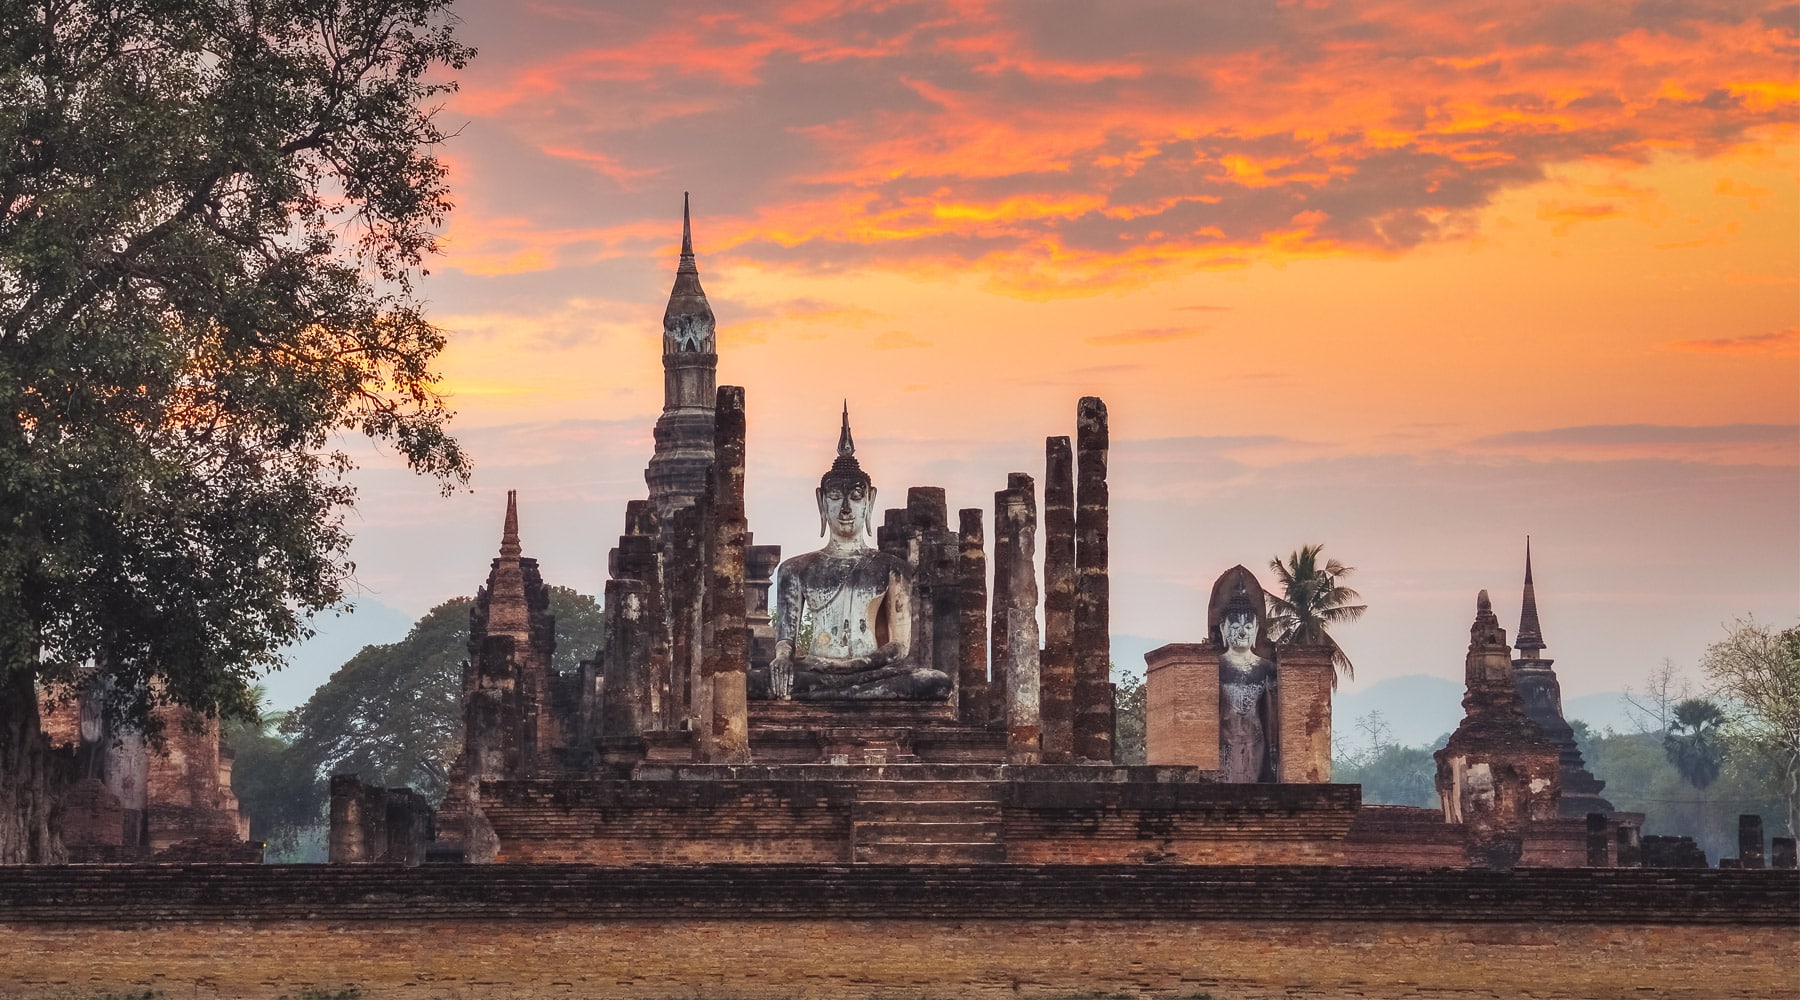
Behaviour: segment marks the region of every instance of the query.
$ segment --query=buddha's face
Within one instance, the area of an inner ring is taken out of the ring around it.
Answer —
[[[834,540],[841,542],[855,542],[870,530],[871,518],[876,492],[874,487],[855,482],[832,482],[816,491],[822,524],[822,534],[829,533]]]
[[[1248,650],[1256,644],[1258,628],[1255,615],[1243,612],[1235,612],[1226,615],[1219,626],[1222,641],[1226,648],[1234,650]]]

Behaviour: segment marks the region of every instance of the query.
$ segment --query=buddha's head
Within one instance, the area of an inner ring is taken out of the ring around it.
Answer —
[[[823,476],[816,495],[821,521],[821,536],[828,534],[836,541],[842,543],[857,543],[866,534],[873,534],[872,515],[876,498],[876,490],[856,459],[848,418],[846,401],[836,458],[831,467]]]
[[[1252,649],[1258,640],[1258,618],[1254,604],[1246,588],[1240,584],[1232,592],[1219,624],[1220,642],[1225,649],[1242,651]]]

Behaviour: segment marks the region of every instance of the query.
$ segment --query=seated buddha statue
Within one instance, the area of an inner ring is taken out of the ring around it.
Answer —
[[[773,698],[811,700],[848,699],[947,700],[953,684],[945,672],[917,665],[911,658],[912,623],[910,570],[902,560],[871,548],[864,539],[871,534],[876,490],[856,459],[846,406],[835,461],[822,478],[816,495],[825,547],[786,560],[777,568],[776,649],[768,670],[766,690]]]

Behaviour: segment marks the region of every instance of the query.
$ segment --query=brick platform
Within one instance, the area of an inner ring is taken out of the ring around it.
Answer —
[[[586,866],[462,866],[439,868],[171,865],[0,869],[0,996],[88,995],[153,988],[169,995],[271,997],[308,988],[358,988],[370,997],[837,997],[1062,996],[1090,992],[1146,997],[1313,997],[1356,995],[1400,997],[1775,997],[1800,992],[1800,875],[1789,871],[1619,870],[1483,872],[1281,867],[806,866],[730,865],[611,869]]]

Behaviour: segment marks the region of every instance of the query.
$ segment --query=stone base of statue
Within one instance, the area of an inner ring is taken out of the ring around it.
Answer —
[[[868,700],[949,701],[953,688],[952,679],[941,671],[902,663],[854,671],[806,668],[796,662],[791,697],[798,701],[859,701]],[[774,700],[770,690],[769,667],[752,667],[749,676],[749,697],[754,700]]]

